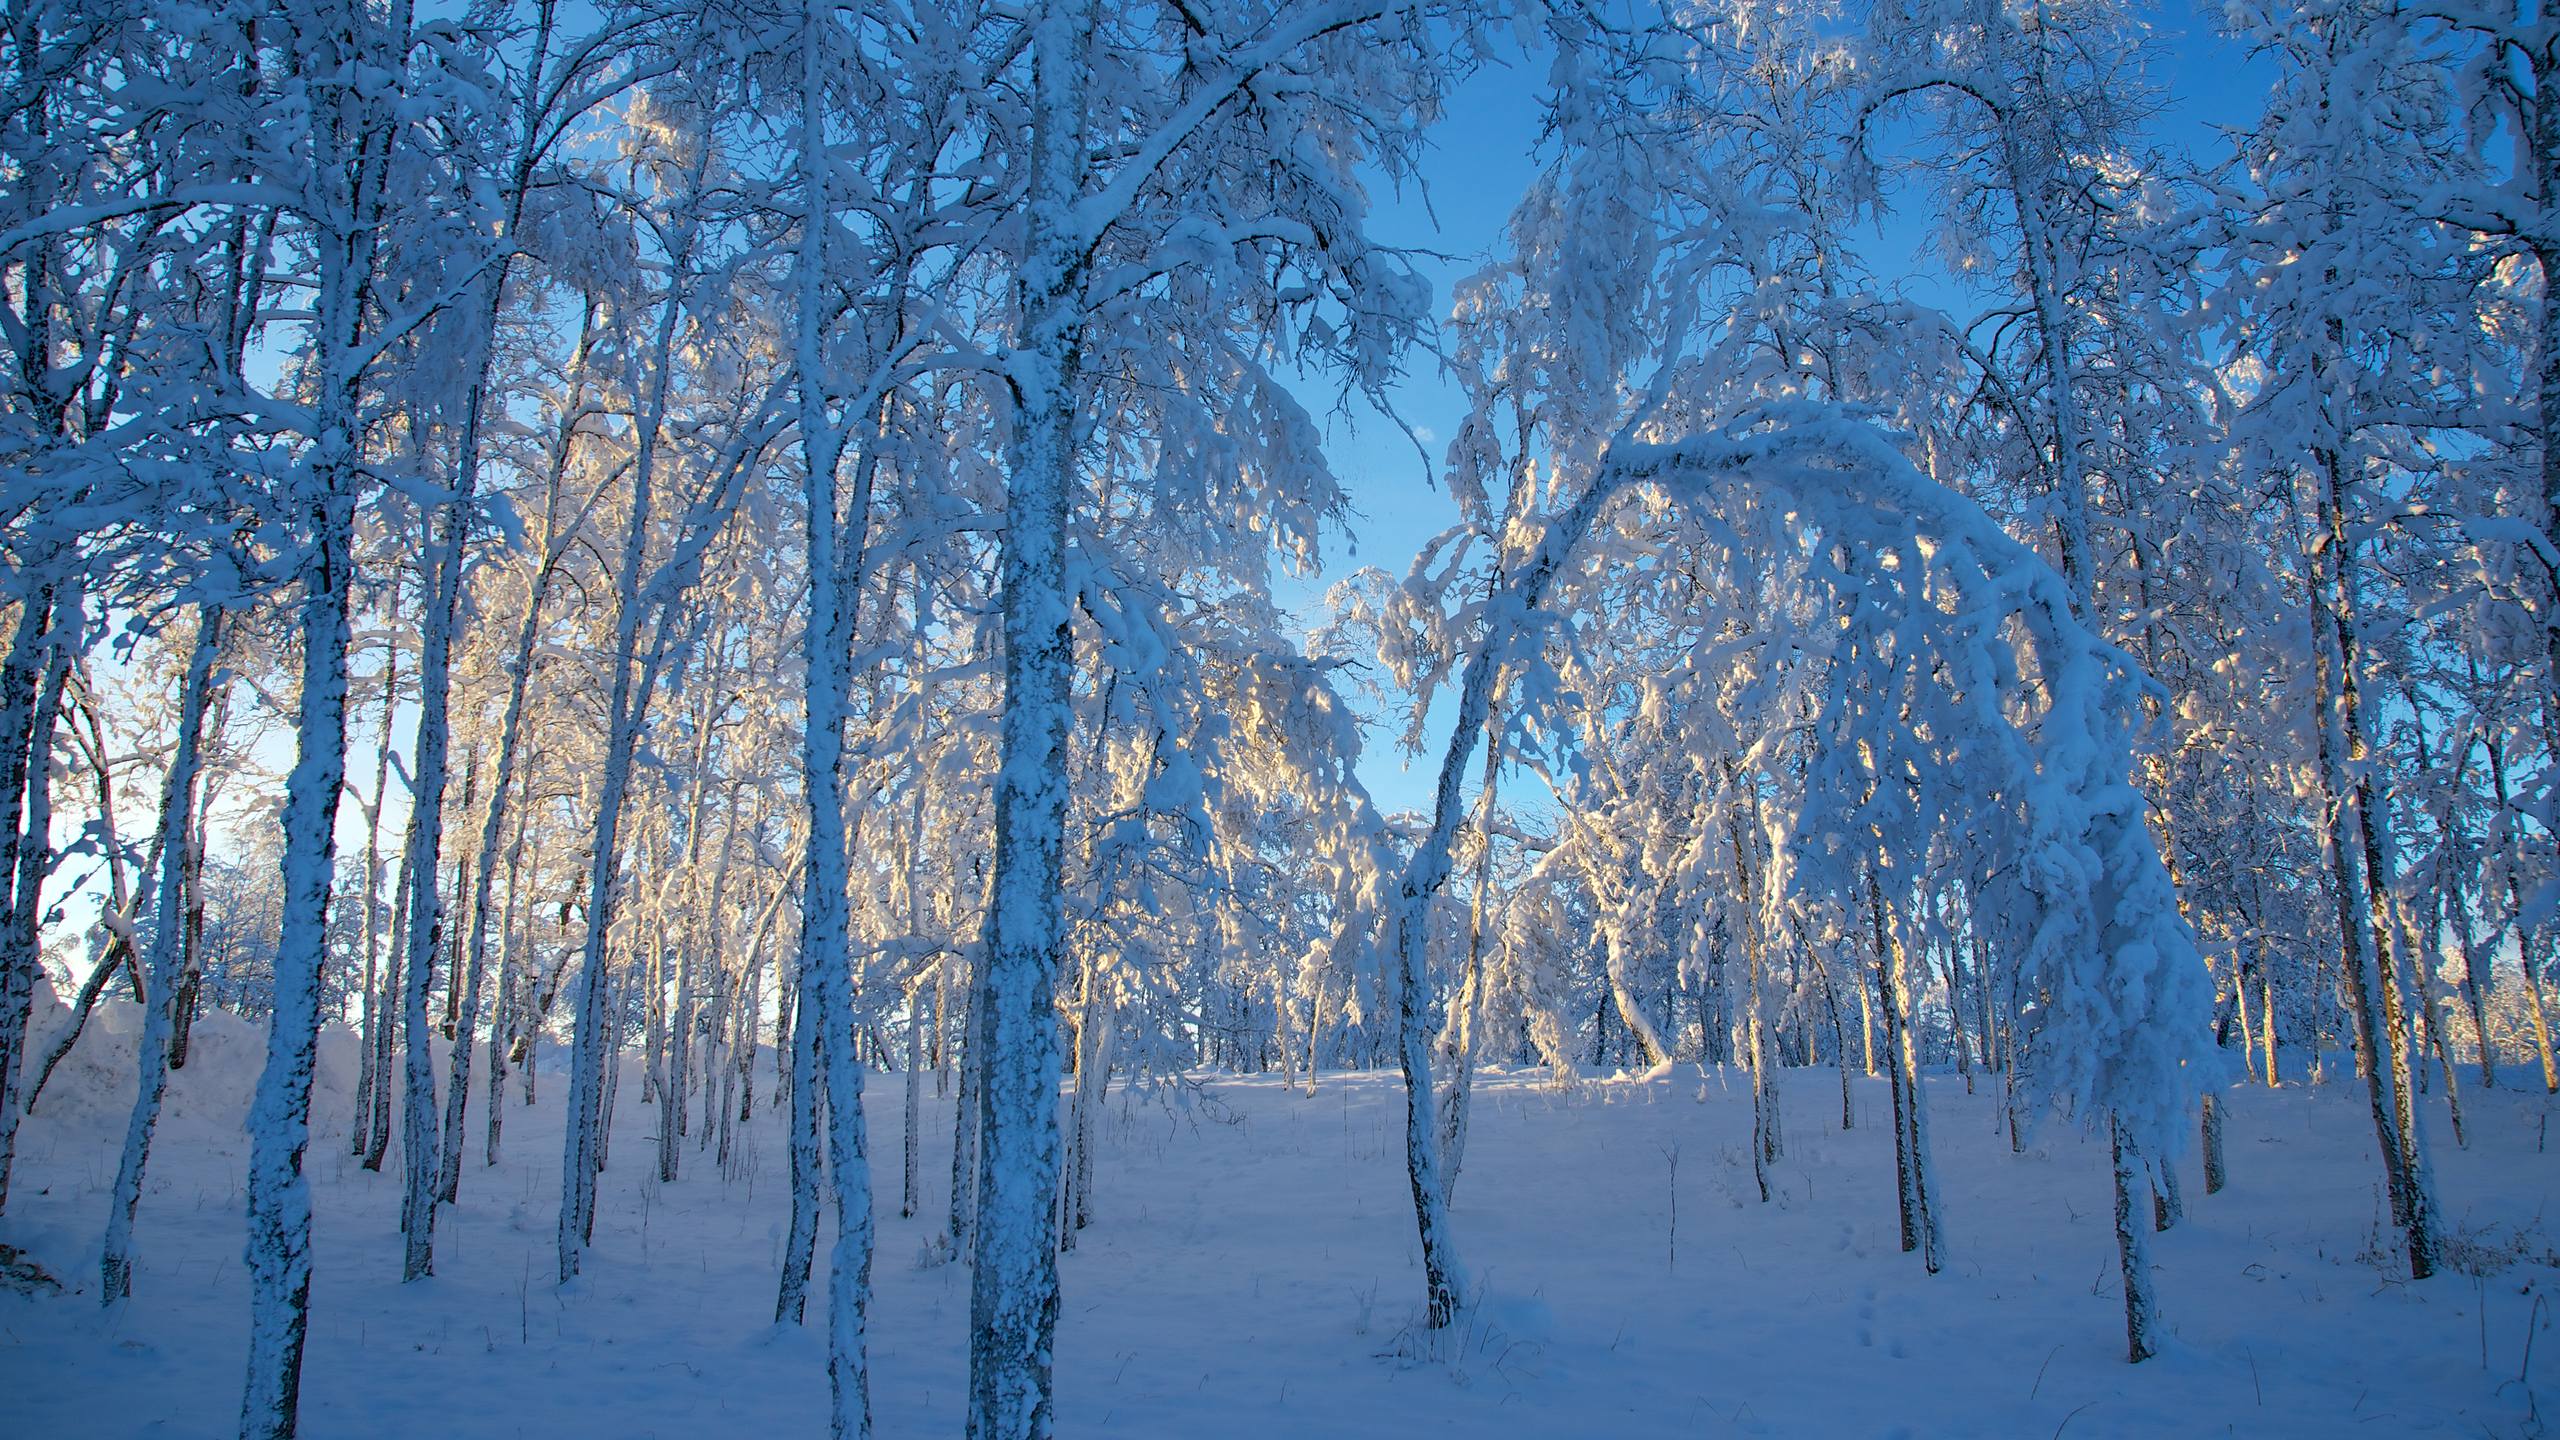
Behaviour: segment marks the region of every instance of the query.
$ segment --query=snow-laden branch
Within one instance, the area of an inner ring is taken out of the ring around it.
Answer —
[[[1174,156],[1234,98],[1255,85],[1268,70],[1291,59],[1301,48],[1334,33],[1385,19],[1415,8],[1412,0],[1354,0],[1293,16],[1268,35],[1227,57],[1222,67],[1139,145],[1106,185],[1077,203],[1070,227],[1080,250],[1088,254]]]
[[[2030,939],[2022,970],[2039,1001],[2031,1020],[2036,1076],[2051,1101],[2092,1124],[2111,1115],[2141,1144],[2169,1148],[2208,1047],[2206,979],[2130,781],[2145,685],[2136,664],[2078,619],[2065,581],[1969,500],[1925,476],[1875,427],[1835,408],[1796,403],[1757,410],[1718,431],[1664,443],[1622,438],[1604,452],[1580,500],[1555,519],[1484,611],[1481,640],[1467,662],[1451,740],[1439,772],[1431,827],[1417,845],[1398,889],[1395,940],[1407,1013],[1407,1081],[1417,1091],[1416,1193],[1437,1189],[1419,1011],[1430,898],[1447,880],[1462,809],[1459,792],[1500,671],[1599,519],[1630,489],[1649,485],[1708,518],[1750,503],[1778,516],[1791,536],[1848,558],[1833,582],[1852,603],[1833,644],[1872,646],[1858,674],[1891,671],[1892,694],[1835,684],[1827,737],[1841,781],[1864,768],[1863,791],[1894,807],[1903,767],[1880,758],[1919,735],[1969,734],[1989,753],[1980,776],[1956,766],[1936,777],[1935,806],[1903,806],[1902,819],[1944,831],[1989,830],[2016,846],[2018,921]],[[1794,879],[1846,885],[1861,864],[1891,862],[1841,845],[1864,826],[1869,851],[1883,813],[1840,786],[1793,818],[1793,849],[1841,854],[1847,869],[1814,875],[1799,855]],[[1914,715],[1912,690],[1938,685],[1935,713]]]

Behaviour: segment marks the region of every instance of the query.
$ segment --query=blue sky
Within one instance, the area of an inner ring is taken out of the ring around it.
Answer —
[[[1503,222],[1536,173],[1539,69],[1532,61],[1485,69],[1456,89],[1424,163],[1424,192],[1377,189],[1375,235],[1389,243],[1447,255],[1417,257],[1417,267],[1435,286],[1435,305],[1444,313],[1455,287],[1498,249]],[[1367,565],[1400,576],[1424,542],[1456,521],[1455,507],[1436,479],[1441,449],[1464,413],[1464,399],[1430,355],[1416,355],[1392,398],[1399,415],[1427,442],[1428,467],[1398,428],[1370,412],[1326,416],[1328,453],[1356,508],[1352,536],[1332,538],[1319,576],[1282,585],[1280,599],[1310,625],[1322,617],[1325,587]],[[2271,68],[2216,32],[2220,6],[2171,3],[2150,11],[2168,105],[2153,126],[2160,145],[2210,163],[2230,153],[2222,132],[2254,121],[2274,75]],[[1985,297],[1968,297],[1930,256],[1924,195],[1907,186],[1861,246],[1885,283],[1963,316]],[[1359,771],[1383,811],[1424,806],[1446,731],[1446,714],[1435,714],[1430,751],[1408,759],[1392,744],[1398,716],[1372,729]],[[1331,404],[1331,389],[1315,383],[1301,392],[1311,407]]]
[[[1459,86],[1433,136],[1422,187],[1375,191],[1375,236],[1388,243],[1447,256],[1418,255],[1416,268],[1434,284],[1436,308],[1444,314],[1456,286],[1496,252],[1503,224],[1537,172],[1537,73],[1525,66],[1489,67]],[[1425,542],[1457,521],[1456,507],[1437,480],[1442,448],[1466,411],[1464,397],[1431,354],[1417,354],[1393,397],[1398,414],[1423,442],[1429,464],[1402,430],[1362,404],[1348,415],[1325,411],[1333,392],[1319,381],[1300,391],[1327,426],[1327,453],[1357,508],[1350,537],[1329,536],[1323,572],[1308,582],[1283,581],[1279,598],[1312,627],[1325,614],[1324,591],[1334,582],[1368,565],[1400,577]],[[1383,811],[1425,805],[1437,754],[1408,759],[1392,743],[1401,717],[1380,716],[1385,723],[1371,730],[1359,771]],[[1446,720],[1432,727],[1434,747],[1446,741]]]

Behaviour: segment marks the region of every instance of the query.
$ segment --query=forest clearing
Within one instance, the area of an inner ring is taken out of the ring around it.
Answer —
[[[2369,1126],[2336,1088],[2251,1093],[2232,1115],[2233,1183],[2155,1247],[2171,1332],[2162,1358],[2135,1370],[2123,1365],[2103,1148],[2068,1134],[2011,1155],[1994,1100],[1949,1074],[1929,1079],[1952,1260],[1935,1278],[1897,1248],[1886,1083],[1859,1076],[1846,1132],[1834,1072],[1796,1069],[1783,1081],[1792,1159],[1770,1206],[1752,1189],[1748,1081],[1681,1064],[1659,1077],[1605,1077],[1559,1092],[1535,1069],[1485,1074],[1460,1218],[1486,1291],[1467,1323],[1435,1337],[1422,1320],[1393,1073],[1323,1074],[1311,1096],[1274,1075],[1217,1077],[1114,1098],[1099,1130],[1096,1218],[1062,1268],[1060,1428],[1083,1434],[1391,1437],[1405,1434],[2014,1435],[2428,1435],[2522,1435],[2551,1402],[2552,1168],[2538,1097],[2498,1096],[2444,1174],[2465,1272],[2443,1287],[2410,1288],[2389,1256]],[[733,1166],[702,1165],[670,1185],[644,1165],[608,1169],[593,1274],[564,1292],[546,1281],[561,1111],[550,1089],[528,1110],[510,1096],[509,1150],[447,1221],[449,1256],[423,1291],[399,1284],[397,1195],[319,1131],[317,1306],[332,1318],[312,1350],[302,1416],[313,1433],[403,1437],[814,1433],[827,1415],[822,1348],[771,1323],[771,1279],[787,1227],[785,1135],[770,1110],[744,1130]],[[134,1281],[151,1303],[102,1312],[88,1297],[0,1296],[0,1367],[20,1435],[193,1437],[229,1434],[228,1391],[240,1366],[239,1100],[257,1060],[254,1031],[217,1019],[175,1091],[148,1204],[161,1228]],[[952,1433],[964,1418],[967,1272],[933,1253],[947,1196],[950,1103],[925,1079],[922,1210],[880,1219],[874,1302],[875,1424],[884,1435]],[[91,1097],[32,1120],[22,1141],[21,1243],[76,1280],[114,1167],[109,1122],[139,1015],[124,1004],[66,1093]],[[349,1114],[355,1037],[324,1036],[317,1113]],[[871,1128],[890,1152],[901,1121],[896,1075],[871,1093]],[[637,1106],[616,1113],[614,1147],[642,1152],[660,1114]]]
[[[2560,6],[2470,0],[0,0],[0,1432],[57,1435],[1083,1434],[2546,1435],[2560,997]]]

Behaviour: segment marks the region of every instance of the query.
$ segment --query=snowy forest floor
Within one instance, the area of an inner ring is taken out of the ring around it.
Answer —
[[[1952,1263],[1936,1278],[1898,1250],[1886,1090],[1857,1082],[1857,1129],[1841,1132],[1836,1075],[1808,1069],[1784,1077],[1787,1153],[1765,1206],[1750,1179],[1748,1088],[1687,1065],[1666,1077],[1550,1090],[1525,1071],[1483,1078],[1456,1213],[1461,1253],[1485,1290],[1478,1307],[1435,1343],[1415,1327],[1420,1288],[1395,1076],[1325,1074],[1309,1099],[1268,1078],[1202,1077],[1187,1106],[1145,1091],[1114,1093],[1097,1153],[1097,1218],[1063,1266],[1058,1428],[1072,1435],[1567,1436],[2535,1435],[2559,1410],[2560,1217],[2541,1095],[2471,1095],[2471,1148],[2455,1149],[2439,1105],[2431,1131],[2446,1214],[2466,1248],[2466,1271],[2412,1286],[2385,1248],[2372,1130],[2352,1083],[2231,1094],[2229,1190],[2209,1198],[2187,1157],[2188,1223],[2155,1243],[2171,1349],[2154,1364],[2125,1365],[2103,1146],[2055,1126],[2012,1156],[1990,1097],[1938,1076],[1928,1095]],[[480,1095],[459,1203],[438,1227],[435,1278],[399,1284],[397,1155],[371,1175],[346,1154],[354,1043],[331,1033],[315,1098],[316,1279],[302,1418],[310,1436],[710,1436],[824,1433],[826,1397],[822,1332],[778,1332],[769,1320],[788,1203],[780,1115],[760,1106],[735,1179],[688,1145],[684,1179],[660,1185],[637,1071],[623,1078],[588,1275],[565,1292],[551,1283],[563,1086],[547,1074],[536,1109],[510,1094],[502,1165],[479,1165]],[[14,1195],[0,1237],[66,1282],[65,1295],[0,1294],[0,1432],[21,1437],[230,1435],[245,1350],[241,1118],[260,1055],[254,1029],[210,1015],[165,1116],[141,1213],[135,1299],[111,1313],[95,1305],[97,1247],[130,1094],[133,1010],[103,1012],[22,1133]],[[924,1213],[897,1218],[901,1076],[875,1075],[868,1100],[880,1224],[870,1331],[876,1425],[882,1436],[955,1435],[961,1430],[969,1286],[965,1266],[925,1263],[947,1188],[950,1102],[926,1095]]]

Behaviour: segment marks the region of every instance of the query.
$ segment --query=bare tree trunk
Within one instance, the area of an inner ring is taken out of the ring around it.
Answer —
[[[2271,977],[2266,970],[2262,959],[2258,977],[2261,995],[2260,1022],[2262,1031],[2260,1049],[2264,1071],[2263,1080],[2268,1089],[2279,1088],[2280,1082],[2277,1048],[2276,1009]]]
[[[1899,1190],[1903,1215],[1903,1249],[1920,1251],[1927,1273],[1937,1274],[1943,1265],[1943,1244],[1930,1198],[1931,1184],[1924,1100],[1915,1038],[1910,1020],[1905,951],[1899,927],[1882,900],[1880,883],[1871,872],[1869,879],[1870,920],[1880,960],[1889,1064],[1894,1075]]]
[[[1609,996],[1629,1033],[1639,1045],[1646,1068],[1658,1067],[1668,1061],[1669,1053],[1656,1029],[1644,1014],[1627,978],[1624,941],[1627,923],[1624,911],[1608,928],[1604,948],[1605,971]]]
[[[120,937],[111,937],[103,950],[103,958],[95,963],[75,996],[69,1021],[49,1048],[33,1079],[27,1086],[22,1112],[31,1115],[56,1068],[75,1046],[99,998],[117,973],[128,970],[133,963],[133,956]]]
[[[2202,1097],[2203,1158],[2206,1194],[2218,1194],[2226,1185],[2223,1118],[2216,1094],[2209,1090]]]
[[[1037,11],[1029,26],[1033,94],[1024,258],[1016,279],[1015,415],[1001,571],[1004,656],[992,903],[972,1020],[981,1146],[972,1274],[969,1433],[971,1440],[1043,1440],[1052,1432],[1051,1367],[1059,1301],[1052,1219],[1061,1160],[1056,1106],[1061,1062],[1054,1001],[1063,955],[1061,846],[1066,796],[1062,753],[1071,695],[1073,653],[1066,566],[1080,378],[1084,249],[1076,207],[1084,188],[1086,97],[1097,10],[1094,0],[1064,0]]]
[[[519,954],[522,943],[521,876],[529,802],[519,806],[506,861],[507,877],[499,940],[500,948],[494,987],[499,1000],[498,1014],[493,1023],[488,1058],[486,1139],[483,1164],[494,1167],[498,1162],[504,1110],[504,1087],[514,1033],[520,1029],[527,1032],[526,1062],[529,1074],[532,1059],[529,1034],[539,1023],[527,998],[531,979]],[[532,782],[529,771],[524,782],[529,791]]]
[[[1861,1019],[1862,1041],[1862,1068],[1866,1077],[1873,1078],[1877,1075],[1875,1032],[1876,1027],[1873,1004],[1874,986],[1863,981],[1858,986]]]
[[[387,793],[397,690],[398,650],[396,643],[385,642],[382,712],[372,796],[366,804],[366,844],[363,868],[365,890],[363,1008],[359,1037],[359,1071],[355,1094],[354,1120],[350,1127],[350,1154],[370,1157],[366,1169],[378,1169],[381,1160],[372,1147],[377,1128],[376,1097],[384,1066],[382,1030],[387,1021],[381,960],[383,934],[381,828]]]
[[[174,1001],[173,1032],[169,1049],[169,1067],[173,1072],[183,1070],[190,1055],[193,1022],[201,999],[205,906],[202,879],[206,848],[202,838],[209,830],[214,786],[201,786],[197,812],[191,819],[189,833],[193,840],[180,875],[184,888],[179,977]],[[228,703],[218,693],[204,722],[210,733],[200,744],[208,748],[219,745]]]
[[[2444,892],[2440,885],[2431,891],[2430,914],[2422,918],[2409,950],[2415,963],[2418,1017],[2424,1042],[2436,1057],[2444,1088],[2451,1126],[2457,1146],[2468,1148],[2459,1078],[2446,1033],[2445,1014],[2454,1000],[2441,981],[2441,928],[2444,921]]]
[[[627,975],[618,980],[607,973],[607,1013],[603,1028],[601,1091],[597,1107],[593,1164],[587,1180],[592,1190],[594,1177],[607,1169],[612,1122],[623,1070],[628,1027],[629,979]],[[592,1221],[592,1199],[590,1203],[589,1225]]]
[[[661,429],[680,302],[675,295],[664,298],[651,346],[650,391],[635,426],[631,514],[616,572],[616,615],[612,648],[604,658],[608,669],[607,730],[586,886],[586,924],[581,950],[568,1105],[564,1128],[563,1196],[556,1238],[559,1280],[564,1284],[578,1276],[593,1231],[596,1177],[606,1150],[605,1089],[619,1080],[605,1036],[613,1026],[606,1005],[611,988],[609,940],[620,901],[622,830],[634,751],[654,680],[654,666],[639,666],[639,630],[645,609],[641,571],[647,554]],[[696,224],[689,212],[679,220],[673,242],[681,264],[689,264]]]
[[[807,981],[795,980],[796,1001],[789,1019],[790,1041],[788,1116],[791,1186],[790,1222],[783,1252],[776,1311],[776,1323],[804,1324],[807,1291],[813,1269],[820,1200],[821,1134],[818,1071],[825,1061],[817,1007],[808,997],[811,986]],[[795,973],[812,962],[804,941]]]
[[[1854,1129],[1853,1093],[1850,1070],[1850,1054],[1845,1042],[1844,1026],[1837,994],[1837,985],[1827,962],[1817,958],[1826,1011],[1834,1044],[1836,1067],[1839,1073],[1841,1100],[1841,1129],[1845,1132]]]
[[[38,798],[48,785],[52,733],[59,704],[62,638],[54,633],[56,592],[49,583],[21,598],[10,650],[0,667],[0,886],[18,886],[20,876],[32,873],[40,881],[45,865],[28,868],[29,857],[49,851],[49,799]],[[12,890],[5,895],[6,915],[0,915],[0,1213],[5,1213],[20,1105],[17,1093],[39,959],[39,934],[23,917],[37,912]]]
[[[378,988],[369,1003],[379,1006],[381,1017],[373,1032],[373,1057],[375,1081],[369,1098],[363,1168],[378,1173],[385,1161],[391,1136],[391,1061],[398,1034],[394,1019],[400,1012],[394,998],[402,991],[402,969],[406,956],[406,930],[393,927]],[[395,871],[394,893],[405,890],[407,883],[406,869]]]
[[[944,956],[937,960],[934,973],[934,992],[933,1027],[931,1037],[931,1061],[935,1074],[936,1099],[949,1098],[952,1083],[950,1041],[952,1032],[950,996],[950,972],[954,957]]]
[[[2111,1118],[2110,1137],[2114,1199],[2114,1221],[2125,1301],[2129,1362],[2140,1363],[2157,1354],[2153,1331],[2156,1314],[2156,1297],[2152,1286],[2145,1233],[2134,1220],[2133,1197],[2140,1182],[2138,1159]]]
[[[201,608],[182,691],[175,744],[165,781],[159,819],[161,865],[156,912],[146,967],[150,976],[143,1029],[136,1052],[137,1085],[101,1252],[101,1304],[112,1305],[131,1294],[132,1233],[153,1137],[166,1088],[177,998],[177,953],[182,943],[185,872],[189,856],[201,842],[192,825],[201,752],[202,725],[223,623],[220,611]]]
[[[1089,971],[1089,986],[1077,1033],[1078,1047],[1071,1115],[1075,1151],[1072,1169],[1073,1203],[1068,1207],[1066,1234],[1089,1226],[1094,1212],[1092,1196],[1096,1120],[1108,1086],[1115,1015],[1108,989],[1100,974]]]
[[[1451,1198],[1462,1173],[1471,1101],[1477,1025],[1483,1001],[1484,933],[1494,847],[1494,819],[1501,760],[1501,676],[1497,676],[1486,719],[1486,752],[1478,802],[1478,847],[1469,904],[1466,953],[1460,985],[1440,1037],[1441,1058],[1445,1069],[1440,1114],[1444,1193]],[[1514,505],[1520,500],[1515,488]]]
[[[2165,1158],[2151,1160],[2153,1225],[2155,1232],[2168,1232],[2184,1220],[2183,1198],[2175,1169]]]
[[[1768,1169],[1782,1154],[1778,1095],[1764,1016],[1763,978],[1766,967],[1766,929],[1762,916],[1761,873],[1753,839],[1738,813],[1729,811],[1727,828],[1743,902],[1742,926],[1746,961],[1746,998],[1747,1051],[1753,1089],[1754,1129],[1754,1176],[1763,1204],[1771,1199]],[[1734,768],[1727,763],[1728,784],[1734,780]]]
[[[2405,1230],[2413,1278],[2426,1278],[2436,1267],[2434,1197],[2411,1171],[2413,1107],[2407,1093],[2406,1034],[2386,950],[2390,937],[2383,878],[2372,867],[2380,855],[2369,784],[2355,773],[2365,758],[2358,704],[2360,658],[2350,606],[2354,590],[2346,577],[2348,534],[2338,487],[2338,457],[2324,453],[2314,470],[2317,536],[2305,549],[2312,568],[2312,624],[2319,695],[2315,745],[2329,813],[2324,839],[2341,937],[2358,1050],[2396,1222]]]
[[[363,301],[375,274],[375,225],[392,143],[381,100],[342,81],[315,87],[311,127],[326,152],[345,161],[318,165],[317,187],[329,192],[336,219],[319,233],[319,283],[311,303],[316,318],[314,443],[298,491],[300,683],[296,722],[296,763],[288,779],[284,814],[283,901],[267,1055],[250,1109],[246,1253],[251,1282],[250,1340],[241,1424],[241,1440],[282,1440],[295,1434],[311,1280],[309,1184],[303,1175],[334,864],[337,807],[344,777],[353,520],[360,474]],[[317,72],[349,72],[375,64],[382,48],[403,54],[408,42],[347,5],[311,34],[328,33]],[[393,6],[393,29],[405,30],[406,7]]]
[[[2542,928],[2517,925],[2518,962],[2547,1094],[2560,1094],[2560,1063],[2556,1061],[2542,988],[2536,973],[2535,953]],[[2493,738],[2488,749],[2494,797],[2500,814],[2511,813],[2510,785],[2504,746]],[[2514,864],[2507,865],[2509,909],[2520,918],[2526,900]]]
[[[419,714],[414,741],[416,773],[406,839],[406,867],[410,889],[402,898],[411,968],[405,993],[403,1276],[405,1282],[431,1275],[433,1232],[445,1168],[437,1153],[442,1142],[428,1027],[428,1000],[434,969],[445,940],[445,912],[439,882],[450,742],[451,647],[476,486],[478,421],[475,412],[464,425],[454,493],[440,508],[438,534],[428,560],[419,677]],[[467,1084],[467,1064],[457,1056],[447,1080],[457,1091]],[[477,410],[479,383],[475,377],[469,404]],[[459,977],[448,977],[449,989],[459,987]]]
[[[964,956],[961,992],[962,1010],[958,1032],[963,1038],[960,1049],[953,1120],[953,1137],[947,1231],[953,1255],[967,1253],[974,1247],[978,1177],[977,1143],[981,1121],[978,1095],[981,1051],[975,1018],[978,1001],[977,965]]]
[[[902,1172],[900,1218],[912,1218],[919,1209],[920,1181],[919,1140],[922,1076],[926,1060],[925,1027],[923,1021],[922,988],[920,983],[909,988],[908,1060],[903,1081]]]

